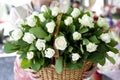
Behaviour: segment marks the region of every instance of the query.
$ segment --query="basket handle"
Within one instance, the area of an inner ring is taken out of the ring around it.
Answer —
[[[57,58],[59,57],[59,50],[56,48],[55,43],[55,39],[57,38],[59,31],[59,29],[62,17],[63,13],[59,13],[57,17],[55,30],[54,33],[54,42],[53,47],[55,51],[55,53],[54,57]]]

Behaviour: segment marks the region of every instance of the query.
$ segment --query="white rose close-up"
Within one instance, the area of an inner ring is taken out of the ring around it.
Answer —
[[[36,24],[36,19],[35,21],[34,15],[32,15],[26,18],[27,20],[27,22],[26,22],[30,27],[34,27]]]
[[[56,25],[54,21],[52,21],[46,24],[47,31],[50,33],[53,33]]]
[[[41,8],[41,12],[48,12],[48,9],[46,5],[43,5]]]
[[[46,41],[41,39],[38,39],[35,45],[36,47],[39,51],[44,50],[45,50],[45,45]]]
[[[37,16],[39,15],[39,12],[35,11],[32,13],[32,15]]]
[[[67,25],[67,26],[73,23],[73,18],[71,17],[67,17],[64,21],[65,25]]]
[[[47,19],[44,17],[44,14],[39,14],[38,16],[41,22],[43,22]]]
[[[53,57],[55,53],[54,49],[50,48],[47,48],[45,51],[45,57],[50,58],[52,58]]]
[[[94,43],[89,43],[86,47],[88,52],[93,52],[97,50],[98,45],[97,45]]]
[[[27,59],[31,60],[34,56],[34,53],[32,52],[27,52]]]
[[[78,8],[74,8],[71,14],[71,15],[73,18],[77,18],[80,14],[80,10]]]
[[[78,53],[72,53],[72,61],[76,61],[79,60],[80,56]]]
[[[82,35],[78,32],[74,32],[72,36],[73,36],[73,40],[80,40],[81,36]]]
[[[13,31],[11,35],[11,37],[14,38],[12,39],[16,41],[20,39],[23,35],[23,33],[21,29],[17,29]]]
[[[24,20],[20,18],[18,20],[17,18],[16,25],[19,27],[23,27],[20,25],[25,24]]]
[[[54,16],[54,17],[58,15],[59,11],[60,11],[58,7],[54,7],[52,10],[52,16]]]
[[[103,27],[108,27],[108,23],[106,19],[104,18],[99,17],[97,22],[98,26]]]
[[[104,33],[100,35],[101,40],[105,42],[106,43],[110,43],[111,39],[110,35],[108,34],[110,33]]]
[[[34,39],[36,39],[36,38],[33,34],[29,33],[25,33],[22,39],[23,39],[23,41],[27,42],[29,44],[33,43]]]
[[[94,28],[93,18],[88,16],[86,13],[85,16],[84,14],[81,20],[79,17],[78,21],[79,19],[79,23],[80,23],[84,26],[88,26],[90,28]]]
[[[61,37],[57,37],[55,40],[55,47],[60,50],[64,50],[67,46],[67,43],[64,36],[59,36]]]

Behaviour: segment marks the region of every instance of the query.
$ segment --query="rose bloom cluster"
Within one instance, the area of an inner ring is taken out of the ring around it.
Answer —
[[[58,15],[60,15],[61,13],[59,9],[60,8],[55,7],[52,9],[47,8],[46,6],[42,6],[41,11],[40,13],[36,12],[33,12],[33,14],[27,17],[26,20],[18,19],[16,23],[20,28],[12,31],[10,32],[11,42],[9,42],[9,47],[12,46],[11,49],[6,46],[5,48],[7,53],[17,51],[18,55],[19,53],[20,55],[23,60],[21,63],[22,67],[25,68],[31,67],[33,64],[32,68],[36,70],[38,70],[50,64],[52,59],[56,53],[55,48],[59,51],[59,55],[66,66],[67,67],[71,69],[76,69],[80,68],[83,64],[84,60],[90,60],[97,63],[101,62],[101,60],[107,58],[105,57],[109,57],[106,52],[110,50],[116,51],[112,49],[112,48],[109,43],[113,42],[108,29],[108,25],[107,21],[103,18],[101,17],[97,17],[97,21],[95,18],[94,20],[94,15],[90,12],[88,11],[84,12],[79,9],[76,8],[68,10],[68,12],[64,13],[62,13],[62,16],[60,20],[58,25],[57,19]],[[54,35],[58,26],[59,28],[58,35],[55,37]],[[36,69],[35,65],[40,66]],[[26,60],[28,61],[25,63],[23,62]],[[30,65],[25,65],[23,64],[29,64]],[[100,51],[103,49],[102,53]],[[36,64],[39,63],[40,65]]]

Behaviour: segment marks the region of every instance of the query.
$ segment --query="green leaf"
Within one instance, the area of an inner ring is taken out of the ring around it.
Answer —
[[[91,55],[88,56],[88,60],[89,60],[94,63],[98,63],[105,57],[104,54],[97,52],[93,52],[95,53],[88,53]]]
[[[95,35],[91,37],[90,36],[89,40],[94,43],[100,43],[100,42]]]
[[[27,57],[27,53],[24,52],[20,55],[20,59],[26,58]]]
[[[11,35],[14,30],[13,30],[9,32],[10,37]]]
[[[38,16],[35,15],[34,17],[34,21],[36,22],[35,28],[36,27],[42,26],[40,25],[42,24]]]
[[[24,48],[29,46],[30,45],[26,42],[22,40],[19,40],[15,43],[20,46],[21,49],[22,47],[22,51],[24,46]]]
[[[108,47],[104,44],[99,44],[97,49],[98,50],[92,53],[91,52],[88,58],[88,60],[89,60],[95,63],[99,63],[104,57],[105,59],[107,54],[105,53],[109,51]]]
[[[44,65],[45,60],[43,59],[45,58],[41,58],[40,60],[40,64],[43,65]]]
[[[22,40],[18,40],[17,45],[25,46],[30,44],[28,44],[28,43]]]
[[[73,10],[74,9],[70,8],[67,10],[67,14],[71,14]]]
[[[86,59],[88,58],[89,54],[87,51],[84,51],[83,55],[84,54],[83,58]]]
[[[47,41],[50,41],[52,37],[53,36],[49,35],[45,37],[46,42]]]
[[[68,52],[72,52],[73,48],[74,47],[70,46],[68,48]]]
[[[61,73],[63,69],[63,59],[64,58],[60,57],[56,59],[55,68],[55,69],[57,73]]]
[[[87,39],[83,39],[83,45],[88,45],[89,44],[89,40]]]
[[[89,16],[91,16],[90,12],[88,11],[84,13],[87,14]]]
[[[33,34],[38,38],[44,38],[49,35],[40,27],[34,27],[30,29],[29,32]]]
[[[83,33],[85,33],[89,31],[90,30],[86,27],[81,28],[78,32]]]
[[[69,69],[74,70],[76,70],[82,68],[83,64],[82,61],[80,62],[75,62],[77,63],[73,62],[72,62],[67,65]]]
[[[68,31],[72,33],[75,32],[75,26],[73,25],[69,26],[67,27],[69,27]]]
[[[108,45],[106,46],[110,49],[109,50],[117,54],[118,53],[120,52],[115,48]]]
[[[38,59],[33,59],[31,65],[32,69],[36,71],[39,71],[40,70],[42,65],[43,65],[44,62],[43,61],[45,60],[41,59],[42,60]]]
[[[29,51],[33,51],[37,50],[37,49],[34,44],[31,44],[29,50]]]
[[[24,52],[22,51],[17,51],[17,54],[20,55]]]
[[[44,59],[44,63],[42,67],[48,67],[51,63],[51,59],[45,58]]]
[[[94,33],[96,36],[100,36],[103,32],[103,30],[99,29],[94,32]]]
[[[113,64],[115,64],[115,62],[114,58],[108,55],[107,54],[107,59]]]
[[[65,36],[64,33],[60,32],[59,33],[58,35],[61,36]]]
[[[41,52],[39,51],[37,51],[36,54],[39,59],[41,58]]]
[[[80,43],[80,49],[83,55],[84,52],[83,47]]]
[[[32,27],[28,26],[30,25],[24,24],[21,26],[24,28],[24,32],[29,32],[29,29]]]
[[[50,15],[49,14],[45,12],[44,15],[46,19],[48,19],[52,16]]]
[[[48,19],[52,18],[51,14],[51,10],[48,8],[47,7],[47,12],[43,12],[44,15],[46,19]]]
[[[106,60],[105,58],[104,58],[100,60],[99,63],[99,64],[103,66],[105,64]]]
[[[115,47],[118,43],[116,41],[112,39],[110,43],[107,44],[110,46]]]
[[[22,40],[19,40],[15,42],[17,46],[21,47],[18,49],[21,51],[27,52],[29,49],[30,45],[26,42]]]
[[[99,44],[97,50],[99,53],[106,54],[106,52],[110,51],[109,50],[107,46],[105,45],[107,44],[102,43],[104,44],[100,43],[102,44]]]
[[[24,58],[23,60],[22,58],[21,67],[24,69],[29,68],[31,63],[31,61],[26,58]]]
[[[7,53],[11,53],[17,51],[19,49],[19,45],[18,47],[15,43],[11,42],[7,42],[4,46],[4,52]]]
[[[50,16],[52,12],[50,8],[46,8],[48,9],[48,13]]]

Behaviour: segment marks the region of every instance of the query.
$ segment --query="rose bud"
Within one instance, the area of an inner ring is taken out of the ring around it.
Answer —
[[[96,16],[94,16],[94,21],[97,21],[98,19],[98,17]]]

